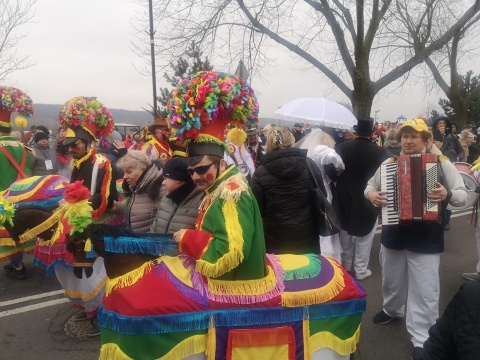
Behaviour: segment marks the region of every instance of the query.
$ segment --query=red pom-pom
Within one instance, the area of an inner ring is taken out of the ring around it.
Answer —
[[[84,186],[83,185],[83,180],[79,181],[76,181],[73,183],[65,185],[65,189],[64,196],[65,201],[69,203],[75,203],[79,202],[83,200],[89,200],[91,196],[90,197],[90,192],[88,188]]]

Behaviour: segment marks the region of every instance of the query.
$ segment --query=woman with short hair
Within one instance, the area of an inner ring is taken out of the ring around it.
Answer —
[[[148,232],[153,221],[156,215],[159,203],[163,195],[162,186],[163,179],[162,172],[157,166],[153,164],[148,156],[143,152],[139,150],[129,150],[126,155],[119,159],[117,165],[124,173],[124,180],[122,185],[124,193],[127,198],[126,203],[116,203],[117,212],[123,210],[125,222],[133,232]]]

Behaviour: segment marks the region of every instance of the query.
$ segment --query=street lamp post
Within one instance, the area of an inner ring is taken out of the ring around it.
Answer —
[[[153,9],[152,0],[149,0],[149,21],[150,25],[149,34],[150,38],[151,58],[152,75],[153,95],[153,105],[152,105],[155,111],[157,110],[157,103],[156,80],[156,73],[155,58],[154,37],[155,31],[154,33],[153,26]]]

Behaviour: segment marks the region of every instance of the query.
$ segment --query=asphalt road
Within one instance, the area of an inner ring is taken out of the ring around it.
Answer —
[[[63,297],[60,286],[55,277],[46,277],[31,265],[31,256],[27,256],[26,261],[30,277],[24,281],[12,281],[0,275],[0,360],[78,360],[91,360],[98,359],[100,339],[79,339],[68,335],[65,330],[65,324],[76,311]],[[372,318],[382,307],[381,282],[381,270],[378,259],[379,247],[379,235],[375,235],[370,264],[373,276],[361,282],[367,292],[367,310],[363,318],[360,343],[354,360],[408,360],[412,350],[404,320],[380,326],[373,324]],[[469,223],[471,217],[464,212],[463,216],[454,215],[451,221],[451,230],[446,233],[446,252],[442,254],[440,267],[441,279],[441,290],[440,313],[444,310],[446,305],[464,281],[461,276],[463,272],[474,271],[477,258],[474,230]]]

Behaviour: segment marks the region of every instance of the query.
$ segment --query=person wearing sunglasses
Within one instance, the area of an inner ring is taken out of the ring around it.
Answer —
[[[228,74],[209,71],[195,74],[184,80],[179,88],[175,91],[172,101],[176,106],[169,109],[169,118],[173,133],[187,141],[187,170],[198,190],[205,193],[196,222],[195,229],[181,229],[174,233],[174,240],[178,242],[180,251],[196,261],[195,269],[205,277],[212,280],[235,281],[236,286],[243,286],[241,280],[252,280],[263,279],[268,271],[265,249],[262,221],[256,200],[245,178],[233,163],[229,167],[223,157],[228,146],[224,141],[226,128],[233,122],[243,126],[242,122],[257,120],[258,105],[252,89],[245,81]],[[210,84],[209,88],[202,89],[202,96],[193,98],[189,95],[197,92],[196,86],[206,83]],[[203,117],[210,113],[212,122]],[[221,91],[223,96],[216,96]],[[249,281],[250,286],[256,286]],[[194,121],[201,118],[201,122]]]

